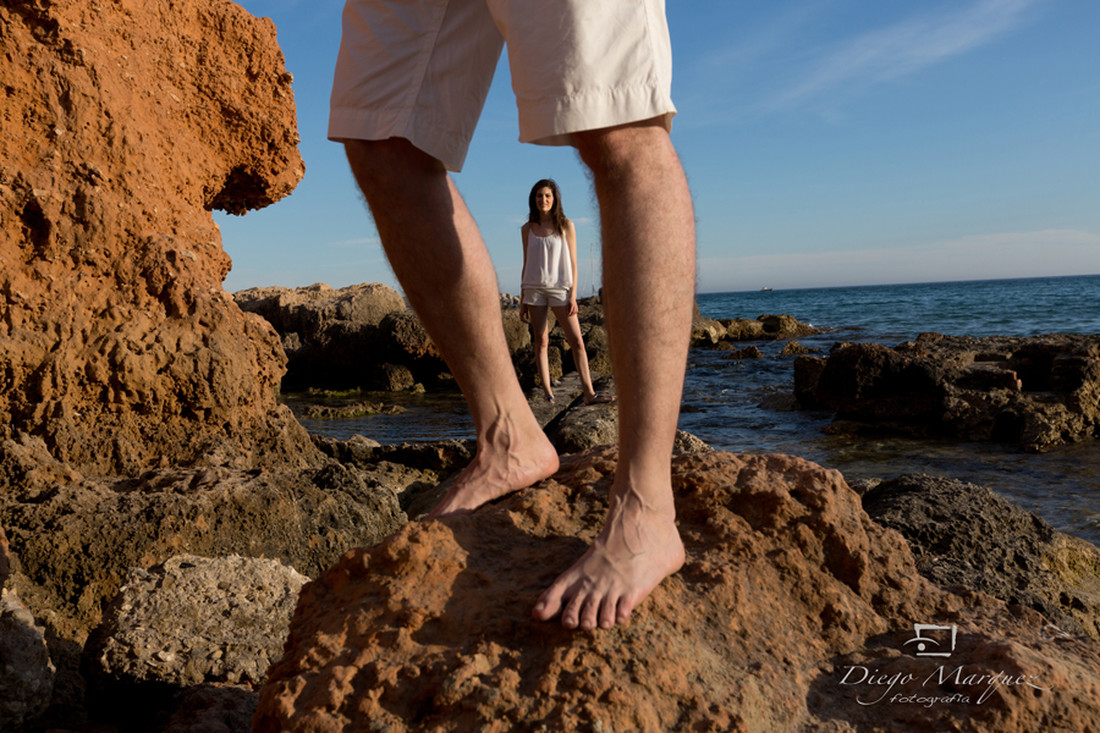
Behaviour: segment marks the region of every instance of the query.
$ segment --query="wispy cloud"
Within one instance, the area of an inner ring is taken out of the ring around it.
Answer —
[[[772,98],[768,106],[773,109],[788,107],[828,97],[833,98],[857,95],[874,86],[917,73],[924,69],[993,42],[1016,28],[1024,21],[1027,10],[1039,0],[980,0],[960,8],[922,14],[839,42],[808,62],[811,69],[792,85]]]

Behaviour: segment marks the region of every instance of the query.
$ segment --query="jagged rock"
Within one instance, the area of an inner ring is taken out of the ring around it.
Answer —
[[[380,390],[394,392],[412,390],[416,388],[417,384],[415,377],[409,368],[403,365],[397,365],[385,363],[377,372],[377,383]]]
[[[985,487],[950,479],[927,476],[904,476],[882,481],[863,495],[863,506],[874,520],[899,532],[909,541],[921,573],[940,585],[960,585],[988,593],[1008,602],[1035,608],[1064,631],[1100,638],[1100,551],[1090,543],[1055,530],[1047,522],[1004,499]]]
[[[753,344],[743,349],[735,349],[726,354],[722,358],[726,360],[763,359],[763,354],[759,348]]]
[[[261,315],[281,334],[296,334],[303,339],[312,340],[324,337],[324,332],[335,323],[345,322],[365,326],[378,326],[390,313],[406,311],[406,305],[401,295],[389,287],[376,283],[355,285],[336,290],[322,282],[310,286],[297,288],[275,287],[252,288],[233,294],[234,299],[243,310]]]
[[[49,656],[42,629],[36,625],[33,615],[23,604],[14,590],[2,589],[0,593],[0,730],[14,730],[33,721],[45,712],[51,700],[55,670]]]
[[[727,335],[727,330],[719,321],[702,316],[696,303],[693,313],[691,336],[691,345],[715,345]]]
[[[515,354],[531,344],[531,335],[529,325],[519,318],[518,297],[517,305],[502,308],[502,320],[507,344],[511,354]]]
[[[801,322],[789,315],[783,314],[779,315],[761,315],[758,319],[762,324],[766,337],[778,340],[802,337],[815,334],[819,331],[812,326]]]
[[[673,450],[674,454],[681,455],[704,453],[714,450],[706,442],[694,435],[685,431],[677,430]]]
[[[271,662],[281,656],[281,645],[300,590],[308,578],[274,560],[234,556],[215,558],[179,554],[150,569],[132,569],[123,588],[106,608],[103,621],[87,641],[83,668],[100,707],[129,703],[147,713],[162,708],[166,690],[210,683],[225,683],[249,686],[260,685]]]
[[[250,289],[233,294],[235,301],[243,310],[262,316],[279,334],[288,354],[288,369],[281,386],[288,391],[304,391],[309,388],[334,389],[361,388],[392,391],[410,389],[418,380],[430,383],[445,366],[413,311],[408,310],[402,296],[391,288],[377,283],[354,285],[337,290],[321,283],[301,288],[268,287]]]
[[[797,357],[795,367],[795,392],[802,407],[835,411],[832,433],[883,429],[917,436],[936,435],[962,439],[1010,443],[1028,451],[1039,451],[1059,445],[1093,439],[1100,433],[1100,336],[1050,335],[1026,338],[994,337],[978,338],[923,334],[916,340],[893,348],[867,343],[837,345],[826,359]]]
[[[726,329],[726,338],[731,341],[760,340],[765,339],[765,333],[763,321],[737,318],[738,319],[723,319],[719,321]]]
[[[725,339],[731,341],[762,340],[777,340],[799,338],[815,334],[819,331],[811,325],[801,322],[789,315],[770,315],[764,314],[754,320],[740,319],[723,319],[719,321],[726,330]]]
[[[785,344],[781,352],[781,356],[795,356],[805,354],[817,353],[819,350],[807,347],[798,342],[793,340]]]
[[[550,412],[551,417],[544,422],[544,430],[559,453],[577,453],[599,446],[618,443],[618,412],[615,403],[584,405],[579,379],[572,375],[569,384],[573,388],[567,390],[556,388],[556,401],[563,404]],[[593,384],[597,392],[607,396],[615,396],[613,379],[604,376]],[[541,391],[530,395],[534,410],[539,406],[541,395]]]
[[[331,461],[304,472],[242,472],[231,468],[165,469],[134,478],[107,480],[84,479],[62,484],[29,484],[0,494],[0,511],[12,541],[18,548],[23,577],[19,593],[42,614],[48,614],[59,635],[82,643],[86,634],[99,623],[102,605],[117,593],[131,567],[147,568],[182,552],[207,556],[237,555],[277,558],[310,576],[319,572],[349,547],[377,542],[407,520],[398,503],[396,490],[365,471]]]
[[[255,731],[416,730],[738,730],[742,731],[1037,730],[1056,721],[1067,730],[1089,726],[1100,714],[1100,643],[1092,638],[1045,635],[1042,616],[981,594],[947,592],[921,577],[902,537],[870,520],[840,475],[791,456],[738,456],[718,451],[676,459],[673,476],[687,563],[636,609],[630,623],[609,631],[571,632],[529,616],[537,595],[581,553],[603,523],[616,454],[606,451],[567,457],[556,477],[483,507],[476,514],[412,523],[378,546],[352,551],[303,590],[282,659],[271,668],[254,721]],[[858,680],[860,669],[882,669],[914,675],[895,682],[893,691],[910,695],[967,692],[970,701],[936,705],[859,702],[882,692],[879,680]],[[914,623],[938,624],[957,631],[948,662],[966,678],[934,679],[939,659],[916,656]]]
[[[42,438],[54,458],[96,475],[136,472],[160,465],[230,459],[243,467],[306,464],[316,458],[306,434],[275,401],[284,361],[275,332],[265,323],[242,313],[220,287],[231,265],[210,212],[214,208],[240,214],[287,196],[302,176],[291,83],[270,20],[254,18],[229,0],[107,5],[70,0],[0,4],[0,56],[13,61],[3,64],[4,102],[0,114],[0,332],[0,440],[26,435]]]

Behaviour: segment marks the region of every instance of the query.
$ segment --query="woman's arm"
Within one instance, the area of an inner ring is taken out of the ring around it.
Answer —
[[[572,285],[570,289],[569,308],[569,314],[574,315],[578,312],[577,299],[577,292],[579,283],[578,276],[577,251],[576,242],[575,226],[572,220],[566,219],[565,236],[569,251],[572,280]]]
[[[528,307],[523,301],[523,289],[522,280],[526,272],[527,258],[527,243],[530,224],[528,221],[521,228],[521,242],[523,257],[521,271],[520,306],[518,311],[522,322],[528,320]]]

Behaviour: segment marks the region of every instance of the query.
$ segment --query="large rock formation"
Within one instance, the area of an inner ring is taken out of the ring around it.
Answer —
[[[863,506],[874,520],[900,532],[910,544],[922,574],[940,585],[958,585],[986,592],[1007,602],[1035,608],[1063,630],[1100,639],[1100,550],[1087,541],[1059,532],[1037,516],[1011,503],[988,488],[955,480],[922,475],[906,475],[880,482],[863,495]]]
[[[623,628],[585,633],[531,620],[531,608],[540,591],[574,560],[602,525],[615,453],[608,451],[569,458],[554,478],[466,516],[411,524],[377,547],[352,551],[303,591],[282,660],[271,669],[254,722],[256,730],[680,730],[747,731],[1040,730],[1056,721],[1064,730],[1081,730],[1100,716],[1100,641],[1047,634],[1040,614],[966,591],[948,592],[921,578],[902,536],[871,521],[839,474],[789,456],[739,456],[718,452],[677,458],[674,474],[679,522],[689,557],[681,572],[662,583]],[[922,656],[939,645],[947,657]]]
[[[320,283],[304,288],[267,287],[249,289],[234,294],[234,299],[243,310],[260,315],[272,325],[280,336],[288,359],[288,368],[282,384],[284,390],[294,392],[311,388],[334,389],[362,388],[398,392],[417,383],[434,383],[446,368],[425,330],[399,293],[384,285],[376,283],[355,285],[337,290]]]
[[[892,348],[870,343],[840,344],[825,359],[800,355],[795,362],[795,394],[802,407],[835,411],[835,420],[829,432],[891,431],[920,436],[934,435],[961,439],[1005,442],[1029,451],[1040,451],[1053,446],[1093,439],[1100,434],[1100,336],[1054,335],[1031,337],[958,337],[922,333],[918,339]]]
[[[289,193],[302,176],[291,84],[270,20],[258,20],[228,0],[123,0],[109,4],[67,0],[19,0],[0,5],[0,73],[4,97],[0,116],[0,441],[24,434],[43,438],[54,457],[92,473],[132,473],[160,464],[201,461],[212,451],[241,465],[295,463],[311,453],[306,436],[274,401],[284,364],[275,333],[262,320],[242,314],[220,286],[231,265],[210,212],[219,208],[237,214],[267,205]]]
[[[691,341],[693,346],[732,349],[732,343],[741,341],[794,339],[818,333],[817,329],[809,324],[803,323],[789,315],[762,315],[755,319],[713,319],[702,316],[696,304],[694,308]]]
[[[271,287],[253,288],[233,294],[241,309],[264,317],[279,333],[290,362],[282,385],[286,391],[366,389],[384,391],[401,391],[420,383],[429,389],[455,389],[454,381],[422,324],[398,293],[379,283],[362,284],[336,289],[322,283],[302,288]],[[520,319],[518,307],[509,296],[501,296],[503,332],[521,384],[528,389],[536,384],[537,370],[529,325]],[[578,300],[578,315],[592,372],[608,374],[611,370],[609,344],[598,297]],[[548,358],[551,379],[556,381],[575,369],[565,334],[550,313]]]

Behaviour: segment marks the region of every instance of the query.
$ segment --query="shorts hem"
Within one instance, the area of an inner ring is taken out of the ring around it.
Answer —
[[[345,142],[351,140],[384,140],[394,138],[405,138],[417,148],[443,163],[448,171],[459,172],[463,166],[469,147],[469,141],[454,132],[426,123],[414,123],[410,118],[413,112],[409,109],[391,110],[370,110],[341,107],[332,109],[330,113],[327,135],[328,139],[337,142]]]
[[[571,286],[556,287],[534,286],[523,286],[521,294],[521,303],[526,305],[558,307],[568,305]]]
[[[660,117],[666,130],[671,131],[672,119],[677,111],[668,95],[655,85],[646,84],[628,88],[604,89],[574,94],[564,98],[530,101],[522,105],[520,113],[520,142],[544,145],[572,145],[574,133],[608,128]]]

